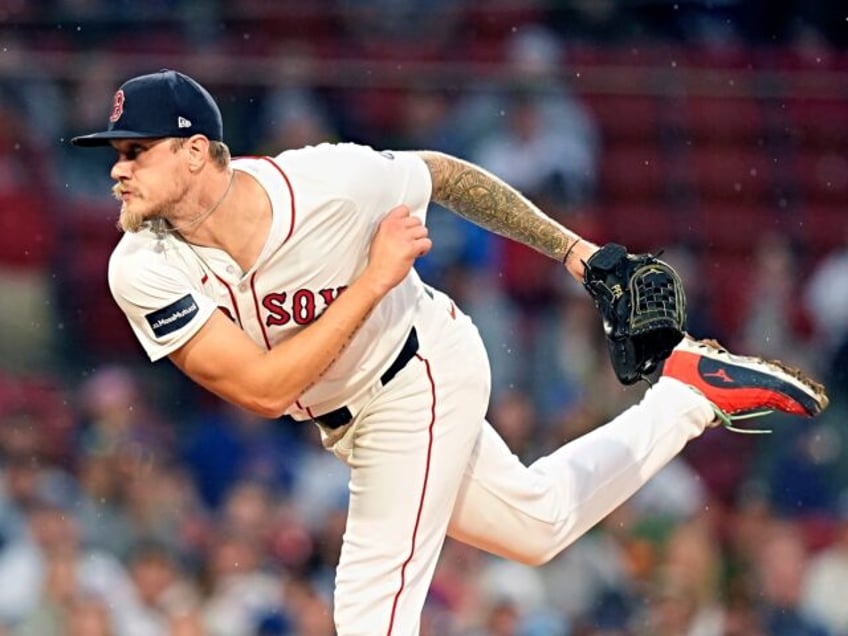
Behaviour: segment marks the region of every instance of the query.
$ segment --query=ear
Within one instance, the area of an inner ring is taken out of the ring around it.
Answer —
[[[207,137],[203,135],[198,134],[190,137],[186,140],[184,147],[188,153],[189,163],[189,168],[194,172],[201,170],[209,159],[209,141]]]

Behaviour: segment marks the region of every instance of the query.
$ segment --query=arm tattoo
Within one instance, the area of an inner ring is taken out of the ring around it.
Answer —
[[[562,263],[569,250],[581,238],[546,215],[515,189],[485,170],[471,163],[437,152],[423,151],[418,153],[428,165],[432,179],[432,200],[474,223],[497,234],[520,242]]]

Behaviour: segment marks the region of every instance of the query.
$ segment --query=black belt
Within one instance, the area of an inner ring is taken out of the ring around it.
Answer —
[[[419,345],[416,331],[413,326],[408,337],[395,360],[385,372],[380,377],[381,384],[384,386],[390,382],[400,370],[402,370],[418,351]],[[335,429],[347,424],[353,419],[353,415],[347,406],[343,406],[339,408],[319,416],[312,418],[317,422],[323,426],[330,429]]]

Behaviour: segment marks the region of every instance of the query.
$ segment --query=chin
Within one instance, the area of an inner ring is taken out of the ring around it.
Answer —
[[[119,220],[119,225],[121,229],[127,232],[137,232],[143,228],[148,220],[145,215],[137,213],[131,210],[129,206],[125,203],[121,209]]]

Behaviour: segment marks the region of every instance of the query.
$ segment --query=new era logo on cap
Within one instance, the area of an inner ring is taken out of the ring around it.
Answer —
[[[173,70],[164,69],[159,72],[135,77],[125,82],[114,95],[107,130],[73,138],[72,143],[79,146],[98,146],[107,145],[114,139],[129,139],[177,137],[186,137],[196,134],[202,134],[214,141],[223,141],[223,125],[220,110],[209,92],[192,78]]]

